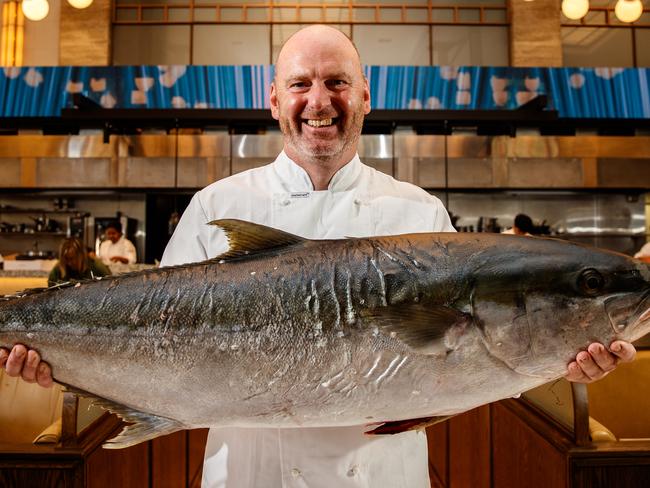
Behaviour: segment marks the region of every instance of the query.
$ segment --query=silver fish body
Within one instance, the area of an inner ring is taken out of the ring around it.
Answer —
[[[563,375],[575,354],[595,340],[607,345],[616,339],[635,340],[650,330],[648,267],[622,255],[556,240],[512,236],[457,234],[421,234],[314,242],[251,223],[228,220],[215,222],[228,233],[232,246],[228,255],[210,261],[109,278],[26,295],[0,302],[0,346],[22,343],[39,350],[59,382],[101,399],[99,403],[137,424],[111,447],[124,447],[177,429],[211,426],[341,426],[453,414],[528,390]]]

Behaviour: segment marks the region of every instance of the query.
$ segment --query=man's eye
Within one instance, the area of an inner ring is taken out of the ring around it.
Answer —
[[[348,84],[343,80],[330,80],[328,83],[331,87],[338,88],[342,87]]]
[[[306,87],[308,85],[304,82],[295,82],[291,84],[290,83],[290,88],[296,88],[298,89]]]

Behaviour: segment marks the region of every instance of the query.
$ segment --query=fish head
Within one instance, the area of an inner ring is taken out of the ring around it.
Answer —
[[[513,238],[529,242],[516,244],[511,248],[501,247],[501,256],[494,259],[474,285],[470,302],[475,323],[490,354],[520,374],[552,378],[564,375],[567,366],[580,350],[585,350],[592,342],[601,342],[606,348],[615,340],[633,341],[650,332],[650,268],[645,264],[622,254],[553,239]]]

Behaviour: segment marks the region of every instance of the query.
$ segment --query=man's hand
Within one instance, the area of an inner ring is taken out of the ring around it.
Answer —
[[[633,345],[627,342],[621,341],[614,341],[610,346],[609,350],[599,343],[593,343],[589,345],[587,351],[582,351],[576,355],[576,360],[568,364],[568,371],[565,377],[568,381],[583,383],[589,383],[599,380],[615,369],[620,362],[631,362],[635,357],[636,351]]]
[[[110,258],[111,261],[115,263],[119,262],[123,264],[128,264],[128,260],[126,257],[118,256],[114,256]]]
[[[37,383],[43,387],[51,387],[53,383],[50,366],[46,363],[41,361],[40,355],[34,350],[29,350],[23,345],[19,344],[14,346],[11,352],[3,348],[0,348],[0,367],[4,368],[9,376],[15,377],[20,376],[26,381],[30,383]]]

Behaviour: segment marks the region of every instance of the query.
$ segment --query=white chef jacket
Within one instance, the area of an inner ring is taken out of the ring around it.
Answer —
[[[115,256],[120,256],[128,259],[128,264],[132,264],[136,262],[136,248],[131,242],[122,235],[118,241],[114,243],[108,239],[104,240],[100,245],[99,250],[99,256],[104,264],[109,265],[114,264],[110,259]]]
[[[228,249],[224,233],[205,223],[221,218],[237,218],[270,226],[308,238],[323,239],[420,232],[455,231],[440,200],[416,186],[396,180],[363,164],[357,155],[334,175],[327,190],[315,192],[308,174],[282,152],[273,163],[238,174],[214,183],[195,194],[179,223],[163,255],[161,265],[166,266],[204,260],[218,255]],[[333,488],[418,488],[429,487],[426,435],[421,432],[409,432],[391,436],[363,436],[364,426],[327,428],[212,428],[208,437],[203,472],[202,488],[314,487]]]

